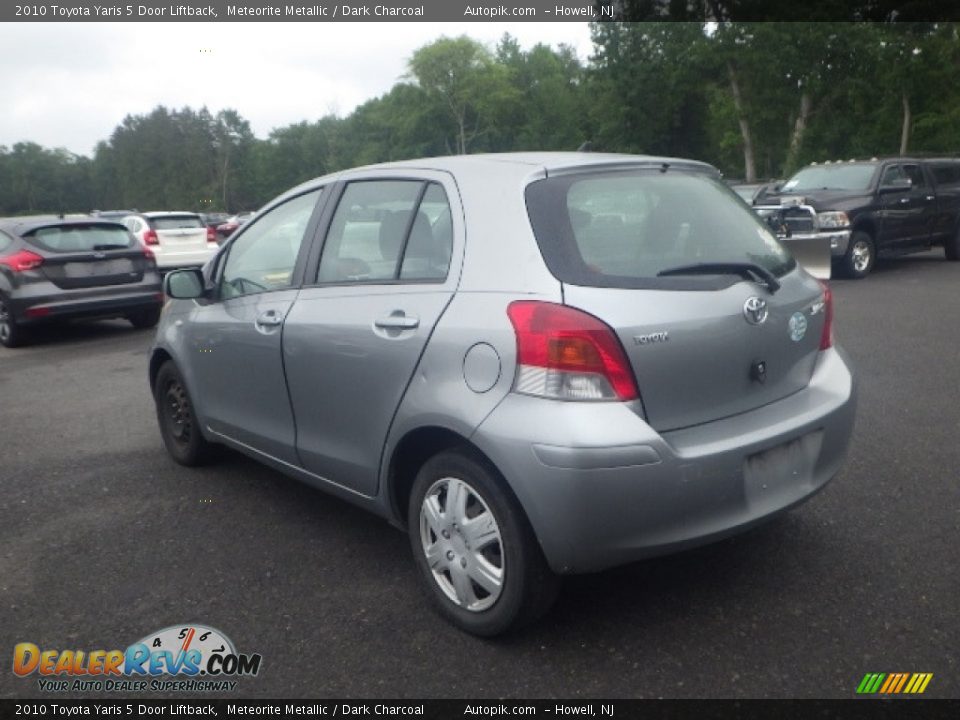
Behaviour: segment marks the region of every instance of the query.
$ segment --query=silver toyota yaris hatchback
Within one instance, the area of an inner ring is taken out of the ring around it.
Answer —
[[[203,270],[176,271],[165,278],[168,296],[148,368],[163,439],[174,460],[190,466],[208,459],[212,444],[223,444],[405,526],[423,584],[442,614],[468,632],[490,636],[539,616],[555,598],[558,574],[587,572],[677,550],[739,532],[809,498],[840,470],[851,434],[856,392],[848,361],[832,339],[832,293],[803,270],[709,165],[680,159],[572,153],[542,153],[436,158],[362,168],[329,175],[299,186],[265,206]]]

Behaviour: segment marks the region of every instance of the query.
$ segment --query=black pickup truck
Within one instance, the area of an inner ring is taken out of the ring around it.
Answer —
[[[789,247],[791,239],[819,239],[829,243],[835,269],[841,274],[854,278],[864,278],[873,268],[876,258],[923,251],[935,245],[943,246],[948,260],[960,260],[960,158],[915,159],[897,158],[815,164],[805,167],[784,183],[765,193],[756,208],[778,232]]]

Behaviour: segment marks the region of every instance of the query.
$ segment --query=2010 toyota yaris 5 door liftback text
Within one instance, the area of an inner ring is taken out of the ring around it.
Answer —
[[[854,420],[854,382],[846,358],[833,341],[831,291],[806,273],[708,165],[679,159],[571,153],[439,157],[340,172],[303,184],[265,206],[203,270],[181,270],[166,277],[167,303],[148,368],[163,439],[174,460],[190,466],[208,459],[212,444],[224,444],[405,526],[423,585],[443,615],[472,634],[492,635],[537,617],[555,596],[558,574],[592,571],[718,539],[751,526],[808,499],[839,471]]]

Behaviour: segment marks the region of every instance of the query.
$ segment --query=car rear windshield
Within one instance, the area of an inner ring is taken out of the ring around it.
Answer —
[[[582,286],[666,289],[715,289],[738,281],[737,277],[695,272],[675,275],[670,272],[693,265],[756,264],[779,278],[797,265],[764,224],[718,179],[705,173],[655,170],[557,176],[532,183],[526,189],[527,210],[541,251],[551,272],[561,281]]]
[[[152,229],[157,231],[166,230],[204,228],[205,226],[199,216],[195,215],[173,215],[160,217],[149,218],[149,223]]]
[[[28,241],[45,250],[56,253],[65,253],[99,251],[130,248],[134,246],[135,240],[123,226],[116,224],[105,224],[101,225],[62,225],[39,228],[24,236]]]
[[[837,164],[829,165],[810,166],[798,172],[781,187],[784,192],[795,192],[815,190],[831,190],[864,191],[869,189],[877,166],[873,164]]]

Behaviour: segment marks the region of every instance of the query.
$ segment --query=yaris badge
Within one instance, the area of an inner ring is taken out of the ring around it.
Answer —
[[[745,302],[743,306],[743,314],[748,323],[755,325],[759,325],[765,322],[769,313],[766,301],[756,296],[751,296]]]

